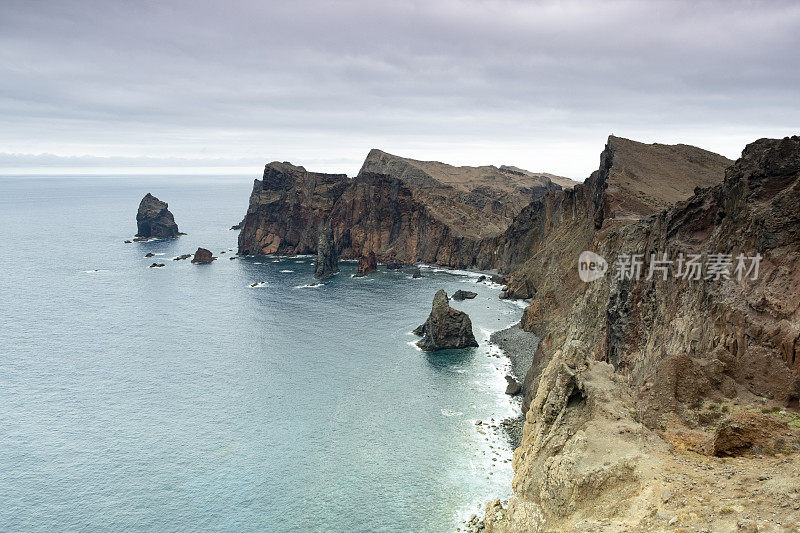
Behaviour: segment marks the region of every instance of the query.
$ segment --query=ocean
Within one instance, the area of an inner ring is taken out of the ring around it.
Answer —
[[[476,282],[476,274],[423,267],[423,279],[412,279],[409,272],[380,270],[367,278],[352,278],[356,263],[342,262],[342,273],[314,288],[312,257],[234,259],[238,232],[228,229],[244,218],[253,176],[5,177],[0,177],[0,295],[0,531],[104,531],[451,532],[489,499],[510,496],[511,452],[503,434],[484,424],[516,414],[515,401],[503,394],[508,363],[488,341],[489,334],[519,321],[521,306],[498,298],[499,286]],[[417,350],[411,330],[426,320],[436,289],[477,291],[478,298],[451,304],[469,313],[480,348],[432,353]],[[178,239],[126,244],[136,232],[135,216],[139,201],[148,191],[168,203],[184,236]],[[207,266],[171,260],[202,245],[220,258]],[[164,268],[147,268],[153,262],[165,263]]]

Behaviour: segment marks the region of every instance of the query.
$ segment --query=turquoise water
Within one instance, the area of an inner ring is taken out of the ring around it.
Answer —
[[[424,269],[424,279],[413,281],[407,273],[382,271],[368,278],[350,278],[356,265],[344,262],[342,274],[313,289],[311,258],[266,258],[229,260],[238,235],[229,229],[246,211],[252,178],[236,177],[0,178],[0,272],[0,531],[110,530],[159,531],[220,530],[253,531],[451,531],[488,499],[509,494],[511,454],[502,435],[482,434],[474,422],[512,415],[512,402],[503,395],[505,361],[488,355],[488,334],[520,319],[521,307],[498,299],[498,287],[475,282],[474,277]],[[477,299],[452,304],[470,313],[481,348],[457,352],[423,353],[412,346],[409,331],[425,320],[435,290],[474,289]],[[185,237],[170,241],[124,244],[135,232],[135,211],[146,191],[168,202]],[[221,258],[208,266],[169,259],[202,246]],[[154,261],[167,263],[163,269],[147,268]]]

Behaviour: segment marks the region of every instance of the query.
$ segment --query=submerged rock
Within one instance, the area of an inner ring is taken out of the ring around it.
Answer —
[[[465,299],[474,299],[477,295],[477,293],[470,291],[458,290],[453,294],[452,299],[457,301],[461,301]]]
[[[155,254],[151,252],[148,252],[145,256],[146,258],[150,258],[155,256]]]
[[[166,265],[162,263],[153,263],[148,267],[151,268],[158,268],[163,267]]]
[[[338,254],[336,248],[332,226],[329,222],[320,228],[318,239],[316,264],[314,277],[318,279],[324,279],[332,276],[339,272],[338,259]]]
[[[377,260],[374,252],[370,251],[367,256],[360,256],[358,264],[358,270],[356,274],[357,277],[362,277],[367,275],[373,272],[377,271]]]
[[[183,254],[173,258],[174,261],[178,261],[187,259],[187,258],[191,257],[191,254]]]
[[[137,222],[137,233],[136,237],[140,239],[159,238],[172,238],[181,235],[175,222],[173,215],[168,209],[168,204],[159,200],[148,192],[140,202],[136,218]]]
[[[201,264],[210,263],[217,258],[213,256],[211,250],[199,247],[195,253],[191,261],[193,263],[197,263]]]
[[[413,278],[415,279],[422,278],[422,276],[421,271],[419,267],[416,267],[413,272],[412,277]]]
[[[416,344],[425,351],[432,351],[446,349],[458,349],[479,346],[473,334],[471,321],[468,314],[450,307],[448,297],[444,290],[439,290],[434,297],[431,313],[425,323],[414,330],[414,334],[424,337]]]

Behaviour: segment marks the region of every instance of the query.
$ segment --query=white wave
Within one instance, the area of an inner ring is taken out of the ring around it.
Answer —
[[[81,272],[86,273],[92,274],[94,273],[105,272],[109,270],[104,269],[94,269],[92,270],[85,270]]]
[[[280,270],[281,273],[292,273],[295,271],[291,270],[285,269],[284,270]]]
[[[253,262],[253,264],[257,265],[261,265],[263,263],[259,262]]]
[[[407,342],[408,345],[413,347],[414,348],[418,351],[422,352],[423,350],[415,343],[418,341],[411,341]]]
[[[303,285],[299,285],[294,287],[295,289],[306,288],[318,288],[324,286],[324,283],[320,282],[316,282],[318,283],[312,283]]]
[[[463,412],[450,410],[448,409],[442,409],[440,410],[442,414],[442,415],[448,417],[459,416],[463,415]]]
[[[269,283],[267,282],[257,282],[249,285],[250,288],[258,288],[266,286]]]

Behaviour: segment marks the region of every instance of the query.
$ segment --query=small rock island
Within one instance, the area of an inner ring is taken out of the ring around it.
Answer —
[[[426,322],[414,330],[414,334],[423,337],[417,344],[422,350],[431,351],[449,349],[458,349],[479,346],[473,334],[471,320],[466,313],[450,307],[447,293],[441,289],[434,295],[432,310]]]
[[[140,202],[136,218],[137,224],[137,233],[136,237],[139,239],[162,238],[173,238],[182,235],[179,231],[173,215],[169,210],[167,203],[161,201],[150,193],[147,193]]]
[[[199,247],[192,258],[191,263],[200,264],[207,264],[217,259],[215,258],[210,250],[200,247]]]

